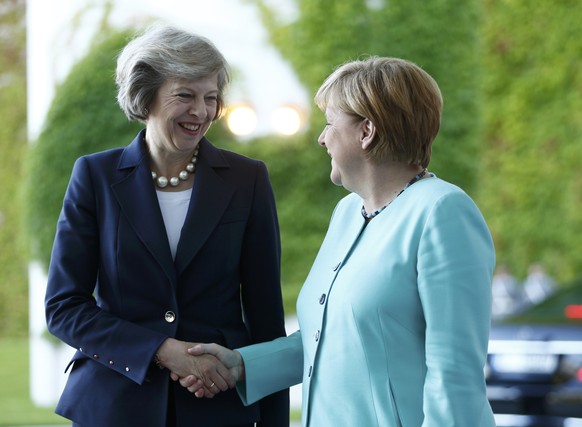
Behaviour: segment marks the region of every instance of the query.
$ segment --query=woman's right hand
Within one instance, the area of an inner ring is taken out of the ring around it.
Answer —
[[[163,367],[168,369],[171,373],[172,379],[177,380],[177,379],[194,378],[199,381],[197,390],[202,390],[202,396],[211,397],[221,391],[225,391],[235,386],[236,380],[233,376],[231,369],[226,367],[213,355],[209,352],[202,352],[198,354],[189,353],[189,348],[196,347],[196,344],[177,340],[172,338],[168,338],[162,344],[158,350],[157,355],[157,362]]]
[[[245,378],[244,362],[240,353],[234,350],[230,350],[217,344],[198,344],[187,350],[190,355],[196,357],[210,356],[216,359],[219,364],[224,368],[228,370],[235,383]],[[205,389],[205,384],[203,380],[193,375],[180,378],[180,384],[198,397],[210,397]],[[221,368],[217,367],[214,369],[218,370]]]

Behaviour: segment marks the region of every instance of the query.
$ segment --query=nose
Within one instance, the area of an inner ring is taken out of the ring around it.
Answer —
[[[317,141],[320,146],[325,147],[325,128],[320,134]]]
[[[189,114],[195,116],[199,118],[205,118],[206,114],[206,106],[203,100],[195,99],[193,99],[190,105],[189,112]]]

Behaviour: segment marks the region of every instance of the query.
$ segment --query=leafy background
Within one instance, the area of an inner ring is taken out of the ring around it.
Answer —
[[[582,257],[576,246],[582,230],[582,179],[576,168],[581,158],[582,48],[578,19],[582,14],[582,3],[571,0],[542,0],[533,8],[527,0],[374,0],[297,0],[298,18],[289,22],[261,0],[248,0],[259,8],[272,42],[289,62],[310,94],[337,64],[368,54],[399,56],[413,60],[430,72],[441,85],[445,103],[442,131],[435,144],[431,168],[441,177],[462,186],[479,204],[494,235],[499,263],[508,264],[518,277],[524,277],[531,262],[540,262],[562,283],[568,283],[580,276]],[[1,42],[0,90],[0,182],[4,183],[0,196],[0,312],[5,320],[0,325],[0,336],[27,336],[27,262],[32,258],[47,261],[61,200],[74,159],[80,155],[129,142],[140,126],[127,122],[115,104],[112,75],[115,55],[132,29],[111,29],[105,13],[99,34],[87,56],[80,61],[58,89],[40,137],[29,147],[26,140],[25,1],[5,0],[0,8]],[[346,192],[329,183],[329,159],[315,142],[324,122],[321,113],[313,110],[307,131],[290,138],[270,136],[238,144],[219,122],[208,135],[218,145],[264,160],[269,168],[278,203],[283,243],[283,286],[288,313],[294,311],[294,300],[325,232],[333,206]]]
[[[421,0],[365,1],[297,0],[298,18],[286,20],[261,0],[247,0],[258,7],[272,41],[291,65],[310,94],[337,64],[368,54],[399,56],[416,61],[439,81],[445,100],[443,128],[435,144],[431,168],[440,176],[463,187],[479,203],[494,236],[499,264],[506,264],[519,277],[524,277],[531,262],[541,262],[562,284],[578,277],[582,254],[577,249],[577,236],[581,234],[582,179],[576,167],[581,155],[582,98],[581,65],[582,39],[577,19],[582,16],[582,3],[571,0],[542,0],[533,9],[527,0]],[[58,89],[40,138],[29,148],[26,141],[25,8],[24,0],[6,0],[0,12],[2,26],[0,68],[2,123],[0,130],[0,182],[4,183],[0,196],[0,312],[5,320],[0,325],[0,336],[25,336],[27,332],[27,263],[30,257],[47,261],[56,219],[73,160],[79,155],[129,142],[139,126],[127,122],[116,106],[112,77],[115,55],[131,29],[110,29],[105,12],[99,35],[87,57],[81,60]],[[332,208],[345,191],[329,183],[329,160],[315,142],[323,123],[322,114],[313,110],[307,131],[292,138],[272,136],[238,144],[219,123],[208,136],[218,145],[264,160],[269,168],[278,203],[283,243],[283,286],[288,313],[294,311],[294,300],[323,236]]]
[[[582,157],[582,40],[581,33],[582,3],[577,0],[540,0],[533,5],[530,0],[294,0],[299,14],[291,21],[261,0],[245,0],[258,7],[273,44],[289,62],[310,94],[337,64],[368,54],[398,56],[413,60],[432,74],[441,86],[445,102],[442,131],[435,144],[431,170],[464,188],[479,204],[495,239],[498,263],[507,265],[519,279],[525,277],[529,264],[540,261],[562,286],[579,285],[582,257],[577,244],[582,231],[582,178],[576,169]],[[0,286],[0,400],[0,425],[57,423],[51,409],[33,408],[27,394],[28,281],[26,268],[30,259],[48,260],[58,211],[74,159],[82,154],[129,143],[140,125],[128,123],[115,104],[113,73],[115,55],[133,28],[110,28],[106,3],[99,34],[87,55],[76,65],[56,93],[40,137],[29,146],[26,131],[26,0],[1,0],[0,5]],[[287,313],[294,312],[295,298],[319,247],[334,205],[346,192],[329,182],[329,159],[315,142],[324,122],[321,113],[313,111],[306,132],[289,138],[270,136],[238,144],[219,122],[208,135],[215,144],[264,160],[269,169],[278,205],[283,245],[283,289]]]

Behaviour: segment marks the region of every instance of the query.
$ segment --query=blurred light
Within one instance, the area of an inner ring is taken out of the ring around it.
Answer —
[[[255,130],[258,121],[256,113],[250,106],[243,105],[231,107],[227,115],[227,126],[232,133],[239,136],[245,136],[250,134]]]
[[[564,312],[566,317],[572,319],[582,319],[582,305],[569,305],[565,307]]]
[[[301,129],[302,123],[300,111],[296,108],[291,106],[282,106],[274,111],[271,116],[271,123],[276,132],[285,135],[294,135]]]

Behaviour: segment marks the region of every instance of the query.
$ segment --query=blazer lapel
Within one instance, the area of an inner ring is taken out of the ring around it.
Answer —
[[[210,144],[207,140],[203,139],[200,143],[199,155],[194,186],[187,216],[182,231],[174,263],[178,275],[186,268],[209,237],[214,229],[218,224],[233,195],[234,189],[226,183],[216,170],[230,167],[229,163],[222,155],[219,150]]]
[[[154,187],[151,183],[151,173],[147,159],[143,138],[145,134],[143,130],[124,151],[120,159],[118,170],[123,172],[122,179],[112,184],[112,189],[125,217],[147,249],[161,266],[171,283],[176,283],[176,276],[165,228]]]

